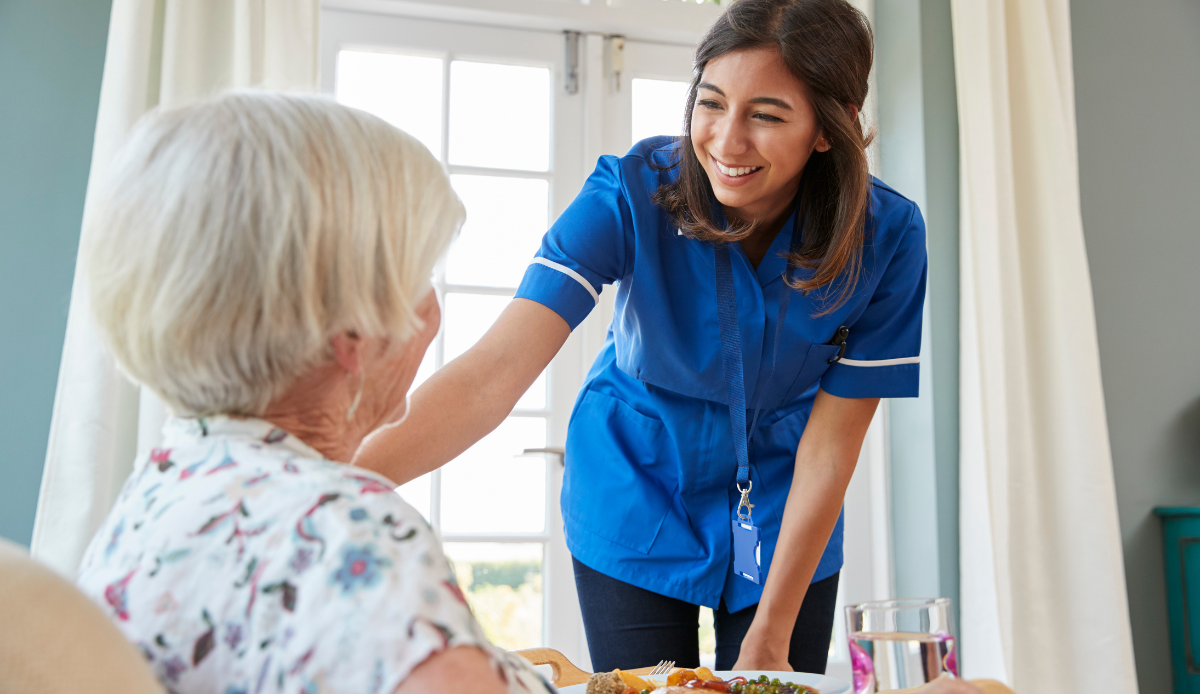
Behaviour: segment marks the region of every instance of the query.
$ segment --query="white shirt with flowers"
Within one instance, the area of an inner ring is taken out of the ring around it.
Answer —
[[[388,694],[431,654],[456,646],[477,646],[485,651],[512,694],[554,691],[525,661],[489,644],[467,605],[435,535],[417,511],[400,499],[387,479],[364,470],[329,461],[295,437],[262,420],[222,417],[171,420],[166,424],[164,445],[137,462],[115,505],[85,554],[78,582],[140,649],[166,688],[173,693],[250,694],[269,692]]]

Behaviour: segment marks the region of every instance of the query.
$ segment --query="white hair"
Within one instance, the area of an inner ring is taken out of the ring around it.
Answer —
[[[81,255],[93,314],[119,366],[181,414],[259,414],[300,375],[331,356],[330,337],[344,331],[405,341],[421,326],[414,307],[429,290],[432,268],[460,227],[465,213],[440,163],[416,139],[380,119],[320,97],[238,92],[180,108],[151,112],[136,125],[117,156],[88,216]]]

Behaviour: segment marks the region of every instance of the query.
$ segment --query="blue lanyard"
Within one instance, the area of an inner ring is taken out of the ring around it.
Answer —
[[[742,496],[738,511],[738,517],[748,521],[751,507],[747,499],[751,489],[746,416],[746,403],[741,342],[729,243],[715,245],[715,271],[718,317],[722,347],[722,360],[729,405],[734,447],[738,463],[737,487]],[[779,304],[779,311],[774,330],[771,367],[765,387],[771,383],[780,346],[780,339],[792,290],[789,284],[793,269],[789,258]],[[795,253],[801,245],[802,235],[799,226],[799,210],[793,222],[790,252]],[[761,391],[756,399],[755,415],[751,425],[756,425],[762,397]],[[743,507],[747,510],[746,516],[742,516]]]

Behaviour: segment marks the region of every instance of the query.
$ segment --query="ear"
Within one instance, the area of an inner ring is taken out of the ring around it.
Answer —
[[[435,332],[440,324],[441,316],[441,300],[437,293],[436,289],[430,289],[424,298],[417,305],[416,310],[417,316],[428,326],[432,325]]]
[[[362,365],[362,340],[355,331],[345,331],[332,337],[330,342],[336,362],[349,374],[358,373]]]
[[[814,147],[815,151],[820,152],[826,152],[831,149],[831,145],[822,133],[818,138]],[[859,107],[852,105],[847,105],[851,121],[857,121],[859,114]]]

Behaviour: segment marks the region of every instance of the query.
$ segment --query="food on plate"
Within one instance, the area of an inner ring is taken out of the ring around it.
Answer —
[[[725,681],[704,667],[695,669],[679,669],[669,675],[665,683],[655,680],[648,680],[621,670],[592,674],[587,686],[586,694],[692,694],[697,691],[729,692],[735,694],[819,694],[818,690],[807,686],[768,678],[764,675],[752,680],[740,676]]]
[[[630,672],[618,670],[615,671],[623,681],[627,688],[631,688],[639,692],[646,690],[652,690],[656,685],[650,681],[644,679]]]
[[[621,675],[621,670],[615,670],[611,672],[597,673],[590,676],[585,694],[623,694],[627,689],[631,689],[625,682]]]
[[[721,681],[721,679],[713,674],[712,671],[705,667],[701,667],[694,670],[686,669],[682,669],[676,670],[667,677],[667,686],[677,686],[693,680],[714,681]]]

